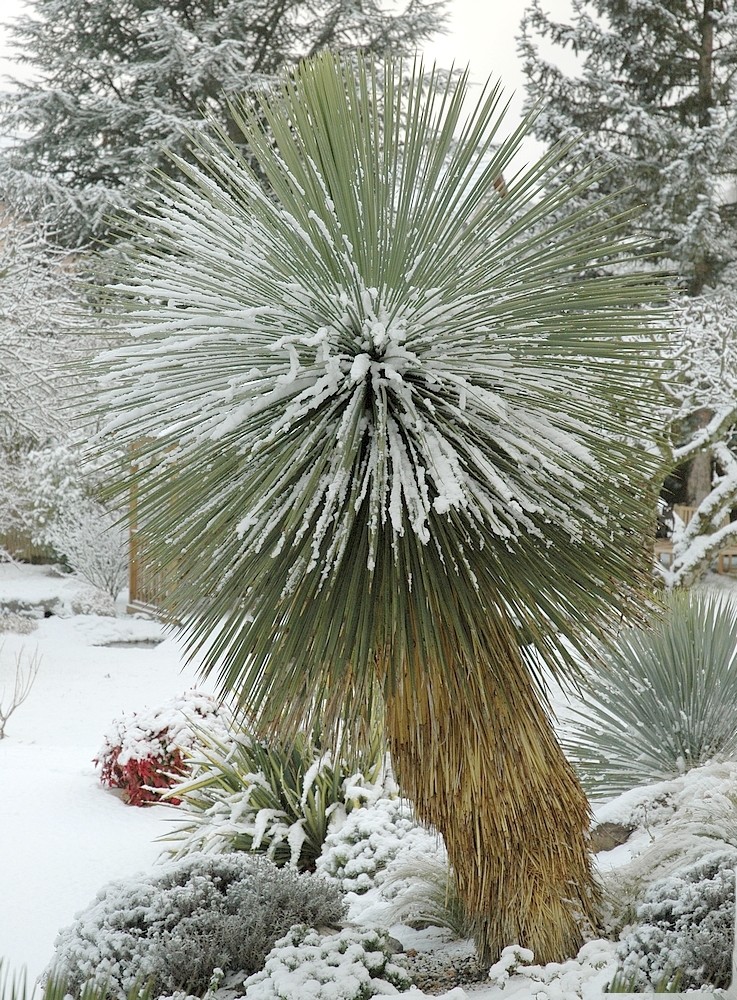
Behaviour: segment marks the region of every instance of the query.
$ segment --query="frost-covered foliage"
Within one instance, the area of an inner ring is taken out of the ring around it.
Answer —
[[[671,407],[664,416],[672,443],[674,465],[682,465],[697,459],[706,466],[703,482],[695,492],[696,512],[686,525],[675,519],[672,536],[673,552],[668,566],[657,563],[658,572],[668,587],[690,584],[711,564],[722,548],[737,545],[737,522],[731,523],[731,511],[737,498],[737,339],[737,293],[733,287],[724,286],[716,291],[708,291],[701,296],[679,299],[676,304]]]
[[[92,586],[87,587],[83,586],[72,597],[70,603],[70,610],[73,615],[85,615],[101,617],[116,617],[116,603],[109,593]]]
[[[108,211],[147,196],[153,168],[171,169],[164,150],[188,151],[188,134],[203,127],[203,109],[224,123],[232,122],[226,99],[270,81],[281,68],[328,46],[346,50],[412,52],[442,27],[444,0],[407,0],[391,7],[378,0],[358,0],[339,4],[318,0],[307,5],[269,0],[173,0],[128,4],[107,0],[33,0],[9,28],[23,62],[34,68],[33,78],[19,83],[20,93],[5,94],[2,113],[3,134],[15,140],[4,152],[4,196],[17,206],[53,218],[57,238],[74,247],[109,231]]]
[[[379,890],[378,895],[383,902],[390,901],[388,907],[382,910],[382,919],[387,924],[401,923],[446,928],[458,938],[472,937],[473,926],[453,879],[442,837],[423,826],[413,817],[411,803],[396,797],[383,798],[351,813],[339,827],[327,836],[322,854],[317,860],[316,869],[337,881],[345,892],[361,896],[372,890]]]
[[[704,858],[715,853],[728,854],[737,850],[737,761],[727,761],[696,768],[673,780],[630,790],[596,810],[598,821],[619,823],[633,830],[625,849],[630,858],[610,869],[604,854],[601,859],[605,906],[603,921],[608,934],[616,938],[624,927],[634,922],[636,908],[652,885],[664,881],[696,865]]]
[[[95,764],[101,767],[101,781],[109,787],[122,789],[125,798],[130,804],[139,805],[160,801],[160,791],[176,784],[187,769],[187,753],[212,734],[226,739],[230,714],[209,695],[191,690],[157,708],[122,715],[113,721],[95,758]],[[169,800],[175,804],[180,801],[174,796]]]
[[[72,570],[94,587],[115,598],[127,582],[129,559],[127,529],[121,522],[121,513],[98,497],[114,463],[114,453],[93,458],[86,448],[87,433],[74,429],[65,438],[26,452],[16,464],[14,523],[27,533],[35,545],[49,549]]]
[[[590,795],[604,799],[634,786],[673,777],[717,757],[729,757],[737,752],[737,620],[732,602],[727,598],[699,591],[675,591],[667,596],[664,612],[648,627],[624,629],[613,647],[606,649],[587,668],[581,706],[571,708],[561,741]]]
[[[674,266],[691,294],[698,294],[734,262],[737,237],[734,208],[737,176],[733,152],[737,136],[737,93],[735,84],[737,13],[730,4],[699,5],[680,0],[648,0],[642,3],[613,0],[577,0],[565,22],[547,13],[541,0],[532,0],[523,21],[521,42],[530,104],[545,103],[534,125],[537,136],[549,146],[561,140],[573,142],[566,166],[559,171],[558,183],[567,184],[583,162],[602,161],[610,171],[599,180],[598,191],[612,192],[618,210],[638,209],[637,225],[647,230],[655,256]]]
[[[121,515],[107,509],[103,503],[91,496],[86,496],[82,501],[72,505],[66,502],[45,533],[48,542],[57,554],[63,557],[70,567],[84,579],[114,599],[127,584],[129,564],[127,530],[121,522]]]
[[[73,426],[80,421],[78,395],[83,378],[79,369],[73,374],[62,367],[99,347],[104,339],[92,335],[92,330],[99,331],[103,324],[86,316],[73,265],[69,257],[51,248],[45,230],[39,225],[19,222],[9,215],[0,215],[0,399],[0,466],[3,472],[0,482],[0,532],[26,530],[27,509],[32,500],[28,479],[33,477],[34,460],[29,453],[66,437]]]
[[[344,891],[361,894],[384,883],[391,863],[400,855],[434,853],[438,850],[439,836],[429,832],[413,818],[411,804],[400,798],[381,798],[362,809],[353,811],[335,830],[328,833],[322,852],[316,863],[316,868],[339,882]]]
[[[392,961],[385,934],[375,930],[345,929],[336,934],[326,935],[305,927],[294,927],[277,943],[267,957],[264,969],[245,981],[245,1000],[291,1000],[298,997],[302,1000],[367,1000],[375,996],[394,995],[410,987],[410,979],[406,971]]]
[[[735,916],[735,867],[737,863],[737,849],[712,851],[697,862],[651,884],[636,911],[633,926],[625,929],[618,947],[625,977],[634,979],[638,987],[652,988],[653,984],[680,973],[681,988],[698,987],[705,983],[724,988],[731,982]]]
[[[7,455],[16,454],[66,433],[72,412],[62,409],[62,403],[72,404],[75,380],[62,378],[58,369],[59,364],[71,360],[81,352],[83,344],[77,336],[83,319],[73,266],[68,256],[53,249],[42,226],[19,221],[8,214],[0,213],[0,404],[0,451]]]
[[[303,870],[314,868],[332,828],[340,828],[347,816],[385,793],[384,755],[378,738],[373,749],[348,764],[345,759],[321,748],[302,733],[288,745],[256,739],[242,730],[231,730],[224,740],[217,734],[201,734],[195,749],[187,755],[191,775],[174,786],[170,794],[182,802],[183,823],[165,839],[172,842],[171,854],[179,857],[193,851],[217,852],[238,850],[264,853],[278,865],[289,864]]]
[[[534,953],[517,945],[511,945],[504,948],[500,958],[489,970],[489,979],[492,985],[498,987],[504,1000],[526,1000],[531,997],[544,997],[548,1000],[573,1000],[578,997],[587,1000],[600,1000],[606,986],[614,977],[617,971],[616,944],[601,939],[586,943],[575,958],[564,962],[545,965],[534,964]]]
[[[341,921],[343,909],[339,890],[322,878],[278,868],[264,858],[236,854],[215,856],[194,855],[164,867],[157,872],[110,883],[99,892],[94,902],[58,935],[48,973],[67,976],[72,991],[87,981],[107,983],[115,996],[122,999],[133,985],[149,981],[155,994],[182,992],[202,997],[218,968],[223,971],[229,984],[261,970],[269,950],[295,923],[315,927],[335,926]]]

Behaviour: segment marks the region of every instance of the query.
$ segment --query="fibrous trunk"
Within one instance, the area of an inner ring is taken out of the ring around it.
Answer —
[[[471,921],[480,958],[489,964],[497,960],[503,948],[515,943],[533,950],[538,963],[561,961],[576,954],[583,941],[581,929],[596,927],[599,893],[592,874],[589,840],[590,811],[586,797],[554,734],[551,723],[510,635],[503,691],[498,682],[500,671],[462,663],[450,689],[443,674],[425,666],[423,682],[417,664],[406,670],[387,700],[387,730],[392,757],[403,793],[413,800],[418,818],[442,833],[461,898]]]

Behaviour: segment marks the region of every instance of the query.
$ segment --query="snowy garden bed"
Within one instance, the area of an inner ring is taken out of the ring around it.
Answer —
[[[289,932],[268,953],[264,972],[256,971],[236,992],[253,1000],[369,996],[406,990],[411,975],[419,985],[404,994],[413,999],[433,994],[455,1000],[595,1000],[623,967],[631,978],[665,969],[668,958],[695,978],[705,957],[729,973],[734,905],[733,868],[737,863],[737,762],[728,762],[695,769],[673,780],[633,790],[595,809],[597,823],[612,823],[629,834],[624,843],[598,855],[598,866],[605,890],[608,937],[587,941],[577,957],[559,965],[538,966],[527,950],[510,946],[490,971],[478,969],[470,943],[412,916],[428,905],[421,871],[430,860],[443,869],[443,847],[436,837],[413,824],[407,803],[364,791],[365,805],[341,813],[317,861],[317,875],[344,893],[346,930],[327,927]],[[183,667],[177,643],[150,620],[72,614],[68,579],[48,577],[44,568],[2,567],[2,592],[57,597],[67,611],[38,620],[31,635],[6,631],[0,665],[0,690],[5,683],[9,658],[21,649],[38,652],[39,674],[27,700],[13,717],[0,747],[0,794],[4,803],[0,848],[6,871],[0,915],[0,949],[8,972],[26,966],[31,981],[49,964],[57,935],[112,879],[132,887],[164,877],[168,867],[192,861],[160,862],[167,843],[158,841],[182,821],[182,813],[170,804],[134,809],[102,786],[92,760],[113,719],[172,704],[171,698],[196,683],[194,667]],[[163,641],[148,649],[128,642],[138,632]]]

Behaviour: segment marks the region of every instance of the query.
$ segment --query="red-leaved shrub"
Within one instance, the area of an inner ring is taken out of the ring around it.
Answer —
[[[108,787],[121,789],[125,802],[138,806],[159,802],[162,790],[169,789],[187,770],[185,750],[191,750],[197,743],[197,731],[204,729],[222,738],[227,736],[229,713],[210,696],[194,691],[189,691],[157,709],[123,715],[114,720],[94,761],[101,769],[101,782]],[[179,804],[179,798],[169,798],[168,803]]]
[[[101,766],[101,782],[109,787],[122,789],[125,801],[132,805],[139,806],[159,801],[159,789],[169,788],[185,771],[184,763],[180,750],[175,748],[159,756],[152,754],[144,758],[129,758],[121,765],[120,760],[122,747],[117,746],[112,748],[103,761],[95,757],[94,763]],[[168,802],[177,806],[181,800],[177,798],[169,798]],[[166,731],[163,731],[156,738],[166,737]]]

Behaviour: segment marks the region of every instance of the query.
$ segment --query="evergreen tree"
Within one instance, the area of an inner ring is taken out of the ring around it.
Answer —
[[[344,50],[412,52],[443,25],[445,0],[405,0],[397,13],[388,13],[382,0],[173,0],[131,0],[125,3],[102,0],[30,0],[30,14],[10,25],[21,60],[36,72],[31,82],[19,82],[17,91],[5,95],[0,122],[10,146],[2,153],[4,197],[24,212],[53,218],[59,241],[70,247],[108,236],[109,210],[134,203],[145,195],[153,168],[170,170],[164,148],[186,153],[189,133],[202,127],[202,112],[208,112],[220,122],[229,122],[228,97],[271,80],[283,67],[328,46]]]
[[[571,167],[589,158],[603,161],[612,169],[599,188],[617,193],[619,208],[644,207],[639,222],[652,241],[654,253],[677,270],[688,293],[697,294],[720,277],[737,256],[737,75],[737,10],[724,0],[573,0],[573,23],[559,23],[544,13],[539,0],[534,0],[523,19],[521,42],[530,105],[543,99],[545,108],[535,124],[536,137],[549,144],[561,140],[572,140]],[[570,75],[541,54],[541,43],[574,53],[577,60],[577,70]]]
[[[737,525],[729,526],[731,507],[737,493],[734,471],[737,467],[733,407],[725,414],[722,403],[737,380],[731,345],[737,341],[737,56],[737,10],[725,0],[572,0],[572,23],[557,22],[543,12],[540,0],[533,0],[523,20],[520,47],[524,59],[529,105],[545,102],[535,124],[536,136],[547,144],[570,142],[569,153],[555,183],[566,186],[582,162],[596,161],[610,167],[594,193],[608,193],[614,200],[607,210],[638,211],[637,222],[649,241],[654,261],[676,272],[680,288],[674,304],[678,336],[675,342],[674,407],[664,419],[673,447],[673,465],[689,462],[683,500],[699,509],[685,532],[676,532],[673,566],[664,575],[669,583],[683,583],[706,569],[720,547],[735,540]],[[717,388],[695,376],[712,350],[721,351]],[[574,58],[571,72],[559,66],[563,51]],[[558,50],[558,58],[550,58],[550,47]]]

